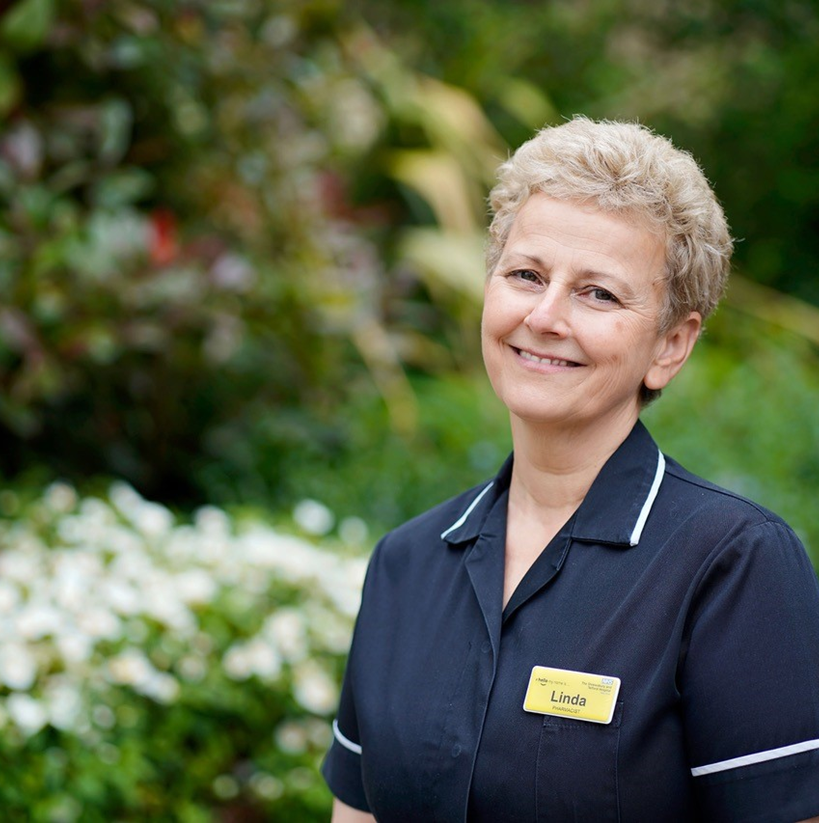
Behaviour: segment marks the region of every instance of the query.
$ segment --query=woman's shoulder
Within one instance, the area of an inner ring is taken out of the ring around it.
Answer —
[[[396,555],[405,555],[408,551],[417,556],[428,551],[440,552],[445,545],[454,543],[453,538],[468,521],[480,522],[484,515],[482,504],[490,505],[490,492],[496,484],[496,478],[490,478],[438,504],[405,522],[388,532],[379,543],[378,550],[381,554]]]
[[[478,511],[473,505],[487,487],[491,487],[494,481],[487,481],[440,503],[386,533],[376,545],[370,558],[364,589],[364,600],[379,600],[396,605],[396,598],[406,603],[406,598],[416,599],[435,586],[435,581],[451,580],[463,564],[465,543],[452,538],[450,530],[464,520],[464,514],[472,509],[477,518],[470,526],[482,521],[483,511]],[[458,531],[454,538],[460,537],[464,531]]]
[[[663,485],[671,503],[677,509],[698,522],[700,531],[706,530],[709,523],[717,524],[722,531],[727,527],[734,531],[765,526],[775,531],[794,533],[788,523],[780,516],[763,505],[741,494],[710,481],[688,470],[672,458],[666,456],[666,481]]]
[[[376,547],[374,556],[384,560],[393,560],[405,564],[411,561],[423,564],[445,557],[452,559],[462,552],[446,550],[461,548],[480,532],[480,527],[508,480],[510,458],[494,478],[489,478],[423,512],[388,532],[381,539]]]

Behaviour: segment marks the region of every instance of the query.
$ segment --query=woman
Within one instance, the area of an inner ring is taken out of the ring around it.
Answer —
[[[724,289],[732,245],[722,211],[694,159],[639,125],[576,120],[543,130],[502,165],[494,192],[482,330],[484,361],[493,387],[510,412],[514,451],[493,481],[446,502],[385,536],[372,555],[324,775],[336,798],[333,821],[691,821],[798,821],[819,814],[819,585],[799,540],[782,520],[747,500],[703,481],[663,456],[639,420],[640,412],[680,371]]]

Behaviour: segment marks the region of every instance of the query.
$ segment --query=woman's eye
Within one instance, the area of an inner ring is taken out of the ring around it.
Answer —
[[[610,292],[602,288],[595,287],[590,289],[588,293],[597,301],[604,303],[612,303],[616,304],[619,303],[618,299]]]
[[[531,270],[517,270],[512,272],[512,276],[520,280],[527,282],[538,282],[539,280],[537,273]]]

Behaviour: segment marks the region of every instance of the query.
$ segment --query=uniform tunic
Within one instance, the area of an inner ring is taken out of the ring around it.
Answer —
[[[370,563],[344,681],[333,743],[322,768],[331,790],[344,804],[373,813],[379,821],[622,821],[760,821],[789,823],[819,814],[819,584],[801,543],[785,522],[763,508],[699,478],[663,456],[640,421],[603,468],[579,508],[533,564],[504,609],[502,604],[507,506],[513,456],[508,459],[495,479],[435,508],[386,535],[375,549]],[[522,705],[534,665],[619,677],[621,685],[612,721],[606,725],[525,712]]]

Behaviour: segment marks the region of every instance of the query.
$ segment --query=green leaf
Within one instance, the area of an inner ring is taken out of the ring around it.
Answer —
[[[34,50],[44,42],[54,20],[56,10],[54,0],[20,0],[5,16],[0,24],[0,38],[17,51],[23,52]]]
[[[154,185],[153,178],[150,173],[140,168],[131,167],[121,169],[98,181],[93,187],[93,201],[101,208],[115,210],[137,202],[151,193]]]
[[[119,99],[113,99],[106,102],[101,108],[101,135],[100,154],[103,160],[112,165],[121,161],[127,151],[130,144],[133,119],[131,108],[125,100]]]
[[[21,88],[19,77],[14,64],[7,55],[0,53],[0,117],[6,115],[17,103],[19,99]]]

